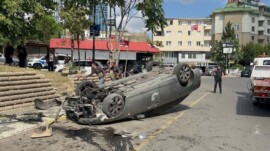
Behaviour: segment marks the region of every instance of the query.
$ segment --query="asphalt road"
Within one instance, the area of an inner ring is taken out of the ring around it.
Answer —
[[[59,123],[53,126],[53,137],[34,139],[29,138],[33,131],[0,140],[0,151],[18,151],[23,150],[32,151],[41,151],[45,150],[52,151],[73,151],[78,150],[105,151],[109,150],[124,151],[128,150],[149,151],[216,151],[220,150],[231,151],[266,151],[270,150],[270,104],[263,104],[257,107],[253,107],[249,93],[246,87],[248,78],[242,78],[232,77],[223,79],[223,94],[216,93],[212,93],[213,87],[213,81],[212,77],[202,77],[202,84],[200,88],[194,92],[179,105],[174,108],[163,115],[139,120],[127,120],[111,124],[91,126],[82,126],[70,122],[66,123]],[[131,134],[121,135],[114,135],[123,131],[132,133]]]

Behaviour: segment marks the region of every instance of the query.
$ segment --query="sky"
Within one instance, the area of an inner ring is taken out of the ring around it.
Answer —
[[[163,8],[165,13],[165,18],[203,18],[207,17],[216,9],[220,8],[224,8],[228,0],[164,0]],[[134,18],[130,22],[126,28],[128,31],[133,32],[141,32],[145,31],[144,27],[144,23],[142,19],[138,19]],[[262,0],[260,1],[264,3],[268,6],[270,6],[270,0]]]
[[[218,8],[224,8],[228,0],[164,0],[163,8],[165,13],[165,17],[168,18],[203,18],[208,17],[211,13],[213,11]],[[260,1],[264,3],[268,6],[270,6],[270,0],[262,0]]]

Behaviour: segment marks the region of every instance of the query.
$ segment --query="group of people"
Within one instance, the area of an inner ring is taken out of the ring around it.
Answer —
[[[112,80],[117,80],[123,78],[124,76],[119,66],[114,62],[107,62],[108,68],[105,70],[101,67],[96,64],[98,63],[93,62],[91,68],[92,66],[92,70],[91,74],[83,76],[82,75],[78,75],[75,77],[79,78],[83,78],[90,77],[94,74],[96,74],[98,76],[99,80],[99,84],[100,86],[104,84],[105,82],[105,78],[107,73]],[[136,74],[140,72],[141,72],[138,64],[134,63],[133,67],[130,72],[132,72],[132,74]]]
[[[14,65],[14,61],[13,58],[15,55],[16,54],[19,60],[19,67],[25,68],[27,65],[27,55],[28,57],[27,48],[26,50],[25,45],[23,41],[16,47],[18,48],[14,49],[14,47],[8,42],[4,50],[5,64],[12,65]]]

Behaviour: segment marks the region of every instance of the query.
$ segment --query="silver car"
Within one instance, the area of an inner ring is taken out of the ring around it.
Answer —
[[[1,52],[0,54],[0,64],[5,64],[6,60],[3,54]],[[17,58],[13,57],[12,56],[13,60],[12,66],[18,66],[19,62],[19,60]]]
[[[76,96],[67,98],[63,106],[64,109],[68,118],[81,124],[95,124],[111,122],[123,119],[135,117],[142,114],[149,116],[160,114],[177,105],[181,102],[196,89],[200,87],[201,79],[200,71],[196,69],[191,69],[186,63],[181,63],[174,67],[162,67],[156,62],[151,62],[146,65],[147,72],[134,75],[118,80],[107,83],[101,87],[97,87],[92,81],[84,81],[79,84],[76,89]]]

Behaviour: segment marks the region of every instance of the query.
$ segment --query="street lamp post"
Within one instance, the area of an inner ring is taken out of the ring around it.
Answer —
[[[229,74],[228,57],[228,54],[231,53],[232,53],[234,45],[234,44],[229,42],[225,42],[222,44],[223,48],[223,53],[225,53],[225,58],[226,56],[225,62],[226,60],[226,65],[225,68],[226,66],[225,73],[228,74]]]

